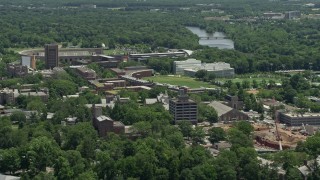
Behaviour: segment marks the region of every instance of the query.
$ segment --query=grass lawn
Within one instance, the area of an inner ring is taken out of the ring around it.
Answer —
[[[235,83],[238,82],[242,83],[242,81],[246,80],[250,82],[251,84],[253,80],[256,80],[258,84],[259,83],[264,79],[268,84],[269,79],[270,80],[272,80],[276,82],[277,83],[281,83],[281,78],[269,77],[271,78],[267,77],[255,77],[253,78],[230,78],[232,79],[228,78],[216,78],[216,81],[219,81],[224,82],[230,80]]]
[[[12,124],[12,129],[15,130],[16,130],[20,127],[16,124],[14,124],[13,126]]]
[[[206,82],[199,81],[193,78],[184,76],[175,76],[169,75],[171,76],[165,75],[158,75],[156,76],[143,78],[146,80],[147,80],[164,84],[167,84],[181,86],[187,86],[191,88],[209,87],[216,87]]]

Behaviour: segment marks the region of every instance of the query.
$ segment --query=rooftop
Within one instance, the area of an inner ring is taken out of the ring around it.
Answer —
[[[148,104],[146,105],[150,104],[154,104],[158,102],[157,98],[146,98],[145,100],[145,104]]]
[[[212,103],[211,101],[209,105],[208,103],[209,106],[214,108],[217,112],[218,116],[220,116],[232,110],[232,108],[223,104],[220,102],[216,101],[212,101]]]
[[[109,121],[113,121],[111,118],[103,115],[98,117],[97,116],[97,120],[101,122],[104,121],[108,120]]]

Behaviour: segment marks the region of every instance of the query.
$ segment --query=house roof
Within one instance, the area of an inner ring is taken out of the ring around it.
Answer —
[[[225,114],[230,111],[232,110],[232,108],[221,103],[217,101],[212,101],[212,103],[211,101],[209,105],[208,103],[209,106],[214,108],[217,112],[218,116],[219,117],[224,114]]]
[[[158,102],[159,101],[155,98],[146,98],[145,100],[145,104],[149,105],[150,104],[154,104]]]
[[[0,174],[0,180],[18,180],[21,178],[19,177],[6,175]]]
[[[307,161],[307,164],[304,165],[299,167],[298,169],[305,178],[306,176],[314,171],[314,167],[313,165],[315,162],[316,161],[318,165],[320,162],[320,156],[319,156],[314,160]]]
[[[104,121],[113,121],[111,118],[103,115],[98,117],[97,116],[97,120],[101,122]]]

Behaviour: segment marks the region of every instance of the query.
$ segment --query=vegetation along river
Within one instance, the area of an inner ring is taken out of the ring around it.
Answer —
[[[200,27],[194,27],[188,26],[185,28],[189,29],[192,33],[196,34],[199,38],[199,44],[204,46],[215,47],[221,49],[234,49],[234,42],[231,40],[226,38],[225,34],[221,32],[207,33],[206,30],[202,29],[198,28]]]

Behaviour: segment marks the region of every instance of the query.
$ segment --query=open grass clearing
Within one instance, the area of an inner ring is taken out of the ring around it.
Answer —
[[[248,77],[244,78],[240,77],[236,77],[234,78],[216,78],[216,81],[226,82],[226,81],[230,80],[235,83],[239,82],[241,83],[245,80],[249,81],[251,84],[253,80],[257,81],[257,83],[260,83],[264,80],[268,83],[270,79],[276,83],[281,83],[281,78],[277,77],[279,78],[273,77],[254,77],[252,78]]]
[[[175,75],[155,75],[157,76],[143,78],[146,80],[147,80],[159,83],[166,84],[174,85],[179,86],[186,86],[191,88],[210,87],[216,87],[206,82],[201,81],[194,78],[183,76]]]

